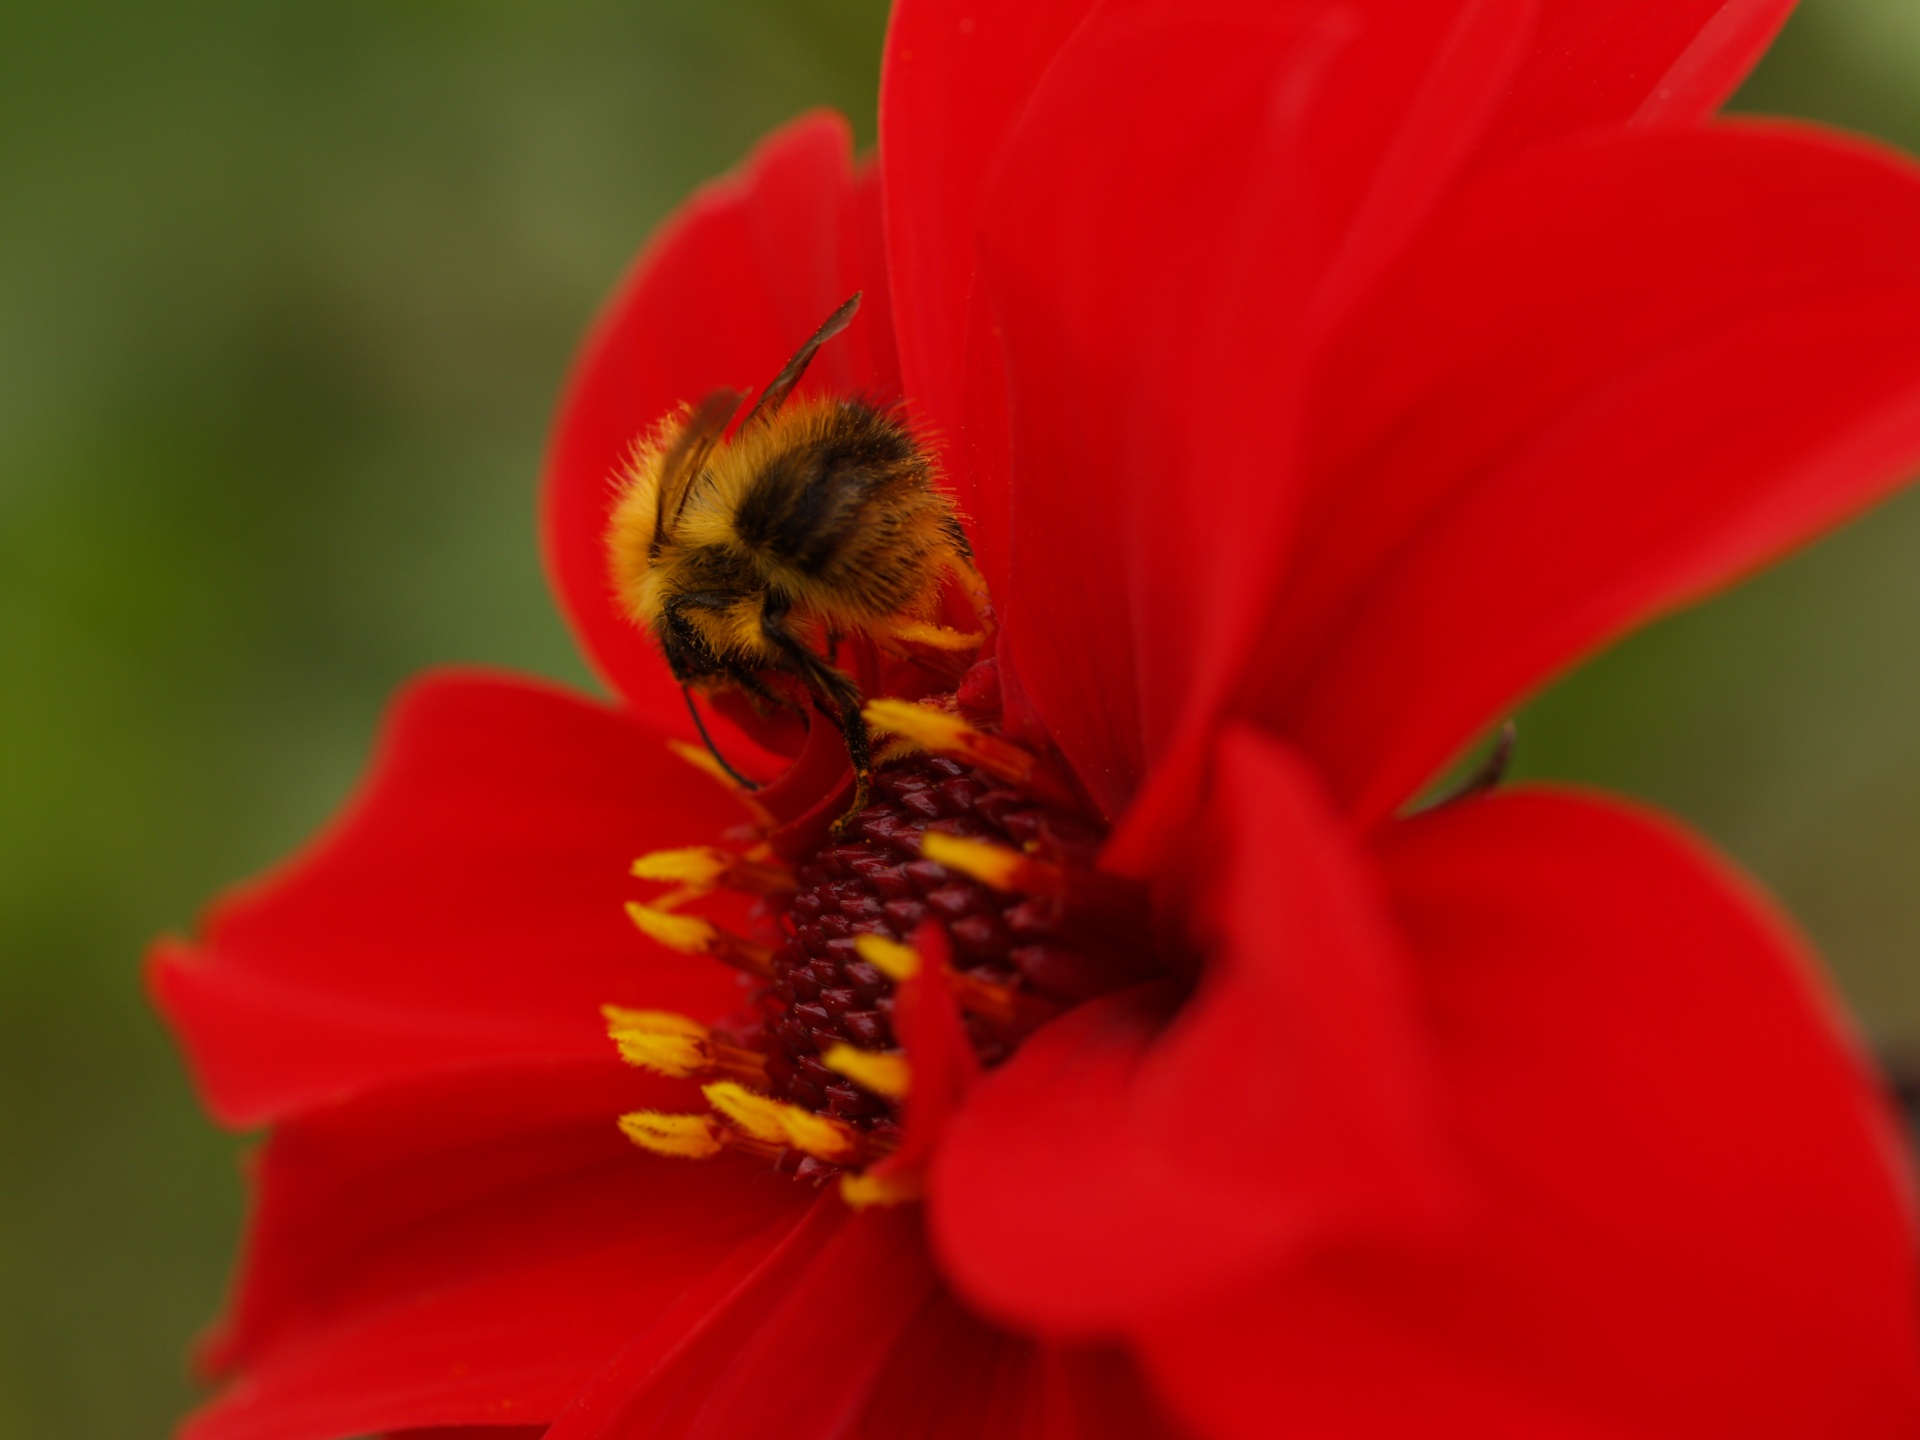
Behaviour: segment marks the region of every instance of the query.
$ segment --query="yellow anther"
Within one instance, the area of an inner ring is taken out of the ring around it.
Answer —
[[[885,1099],[898,1100],[906,1096],[910,1088],[911,1068],[905,1057],[899,1054],[874,1052],[843,1043],[835,1043],[820,1058],[828,1068],[852,1080],[863,1088]]]
[[[705,1039],[709,1028],[690,1017],[673,1012],[654,1010],[638,1010],[609,1004],[601,1006],[601,1012],[608,1026],[609,1035],[617,1039],[622,1030],[644,1031],[648,1033],[687,1036]]]
[[[911,702],[890,698],[880,698],[868,702],[863,711],[864,717],[873,728],[914,741],[926,749],[938,752],[964,752],[975,738],[985,738],[976,728],[958,715]]]
[[[758,846],[744,855],[713,847],[700,846],[649,853],[634,861],[630,872],[639,879],[682,886],[673,896],[649,902],[657,909],[672,909],[679,903],[717,888],[726,887],[764,895],[794,889],[793,873],[765,846]]]
[[[873,729],[912,741],[924,749],[957,758],[1009,784],[1025,789],[1036,798],[1062,808],[1074,808],[1078,803],[1065,782],[1037,760],[1033,753],[1005,738],[982,731],[957,714],[893,698],[880,698],[869,702],[861,713]]]
[[[698,1077],[711,1071],[710,1056],[703,1042],[684,1036],[637,1033],[614,1035],[623,1062],[669,1078],[682,1079]]]
[[[900,1174],[844,1174],[840,1180],[840,1192],[843,1200],[852,1208],[857,1210],[875,1206],[890,1206],[917,1200],[923,1192],[922,1175],[917,1169]]]
[[[905,981],[919,972],[921,961],[918,952],[912,947],[875,934],[861,934],[854,937],[854,947],[859,958],[872,965],[896,983]]]
[[[915,742],[898,737],[893,737],[888,739],[873,752],[873,763],[876,769],[881,768],[903,759],[922,753],[922,747]]]
[[[929,830],[922,836],[921,853],[923,857],[1002,891],[1025,889],[1020,881],[1035,864],[1025,854],[1009,847],[979,840],[963,838]]]
[[[931,648],[958,651],[974,649],[986,639],[984,632],[963,632],[947,627],[916,621],[898,622],[890,627],[890,633],[898,639]]]
[[[771,1098],[731,1082],[719,1082],[703,1086],[703,1093],[717,1112],[752,1138],[769,1143],[783,1145],[823,1160],[842,1162],[854,1159],[860,1150],[856,1133],[840,1122],[792,1104]]]
[[[696,846],[685,848],[652,852],[637,859],[632,863],[631,874],[643,880],[711,888],[720,884],[727,874],[733,857],[714,847]]]
[[[685,954],[711,956],[737,968],[761,975],[770,974],[772,951],[768,947],[725,932],[704,919],[669,912],[656,905],[629,902],[626,907],[629,916],[643,933],[666,948]]]
[[[725,1076],[763,1084],[765,1079],[764,1059],[759,1054],[714,1040],[707,1028],[691,1018],[672,1012],[630,1009],[609,1005],[601,1007],[611,1036],[624,1062],[673,1078]]]
[[[710,1115],[674,1114],[652,1111],[638,1111],[619,1116],[619,1127],[634,1143],[656,1154],[677,1158],[704,1159],[719,1153],[723,1147],[722,1131]]]
[[[666,948],[682,953],[698,955],[711,953],[718,946],[720,931],[709,922],[696,917],[678,915],[636,902],[630,902],[626,907],[629,916],[643,933]]]

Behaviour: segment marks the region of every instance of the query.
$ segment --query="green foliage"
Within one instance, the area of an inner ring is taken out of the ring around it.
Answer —
[[[189,927],[205,896],[283,855],[329,814],[352,782],[388,691],[422,665],[478,661],[587,681],[545,593],[533,545],[532,494],[549,412],[577,337],[641,239],[690,186],[730,165],[766,128],[815,103],[845,108],[870,140],[884,6],[876,0],[262,6],[214,0],[167,6],[83,2],[11,12],[0,60],[0,655],[0,1404],[0,1435],[66,1440],[163,1434],[191,1397],[183,1351],[217,1307],[240,1216],[235,1149],[199,1116],[178,1062],[138,992],[137,961],[151,933]]]

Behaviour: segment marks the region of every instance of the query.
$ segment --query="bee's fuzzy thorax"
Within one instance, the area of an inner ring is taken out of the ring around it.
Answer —
[[[638,446],[607,530],[611,579],[628,615],[658,636],[672,661],[692,647],[708,650],[718,679],[732,666],[762,668],[779,663],[779,644],[767,627],[787,622],[845,633],[886,634],[896,625],[922,626],[936,614],[944,578],[967,568],[969,557],[952,503],[937,487],[933,466],[899,414],[855,399],[819,396],[796,400],[713,446],[696,473],[676,482],[664,475],[692,413],[684,407],[667,418]]]

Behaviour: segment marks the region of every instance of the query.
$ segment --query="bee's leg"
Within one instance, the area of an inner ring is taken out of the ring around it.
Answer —
[[[847,811],[834,823],[835,836],[843,832],[855,814],[865,808],[871,790],[872,766],[870,737],[858,691],[849,684],[847,697],[835,700],[839,710],[839,722],[855,777],[854,792]]]
[[[856,813],[865,807],[871,790],[872,770],[870,735],[864,718],[862,697],[858,689],[848,677],[804,650],[806,657],[805,678],[814,695],[816,710],[836,724],[842,734],[855,780],[853,795],[846,810],[834,823],[833,834],[837,837],[843,833]]]
[[[690,684],[683,684],[682,688],[687,707],[701,741],[711,756],[725,774],[745,791],[750,793],[761,789],[760,783],[749,778],[735,768],[720,750],[710,735],[695,701]]]
[[[865,807],[871,789],[872,771],[870,736],[862,713],[863,701],[859,689],[850,678],[810,650],[784,626],[785,609],[776,610],[770,602],[762,614],[761,635],[780,656],[782,667],[802,680],[814,697],[816,708],[840,727],[856,781],[850,805],[832,827],[836,837],[844,832],[853,815]]]

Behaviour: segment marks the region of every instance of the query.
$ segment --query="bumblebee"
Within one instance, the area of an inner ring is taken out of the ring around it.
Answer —
[[[813,334],[765,389],[731,436],[726,433],[745,396],[719,390],[669,416],[637,449],[607,532],[612,576],[623,609],[654,636],[683,691],[701,737],[728,775],[754,789],[717,751],[702,721],[693,694],[734,686],[764,705],[794,706],[768,683],[770,675],[795,679],[843,737],[857,782],[849,816],[864,804],[872,766],[860,689],[832,659],[848,637],[862,637],[887,649],[907,644],[969,649],[979,638],[937,625],[943,587],[950,576],[977,587],[970,551],[953,503],[937,487],[934,466],[898,412],[852,398],[817,397],[787,402],[817,351],[852,322],[861,298],[856,293]]]

